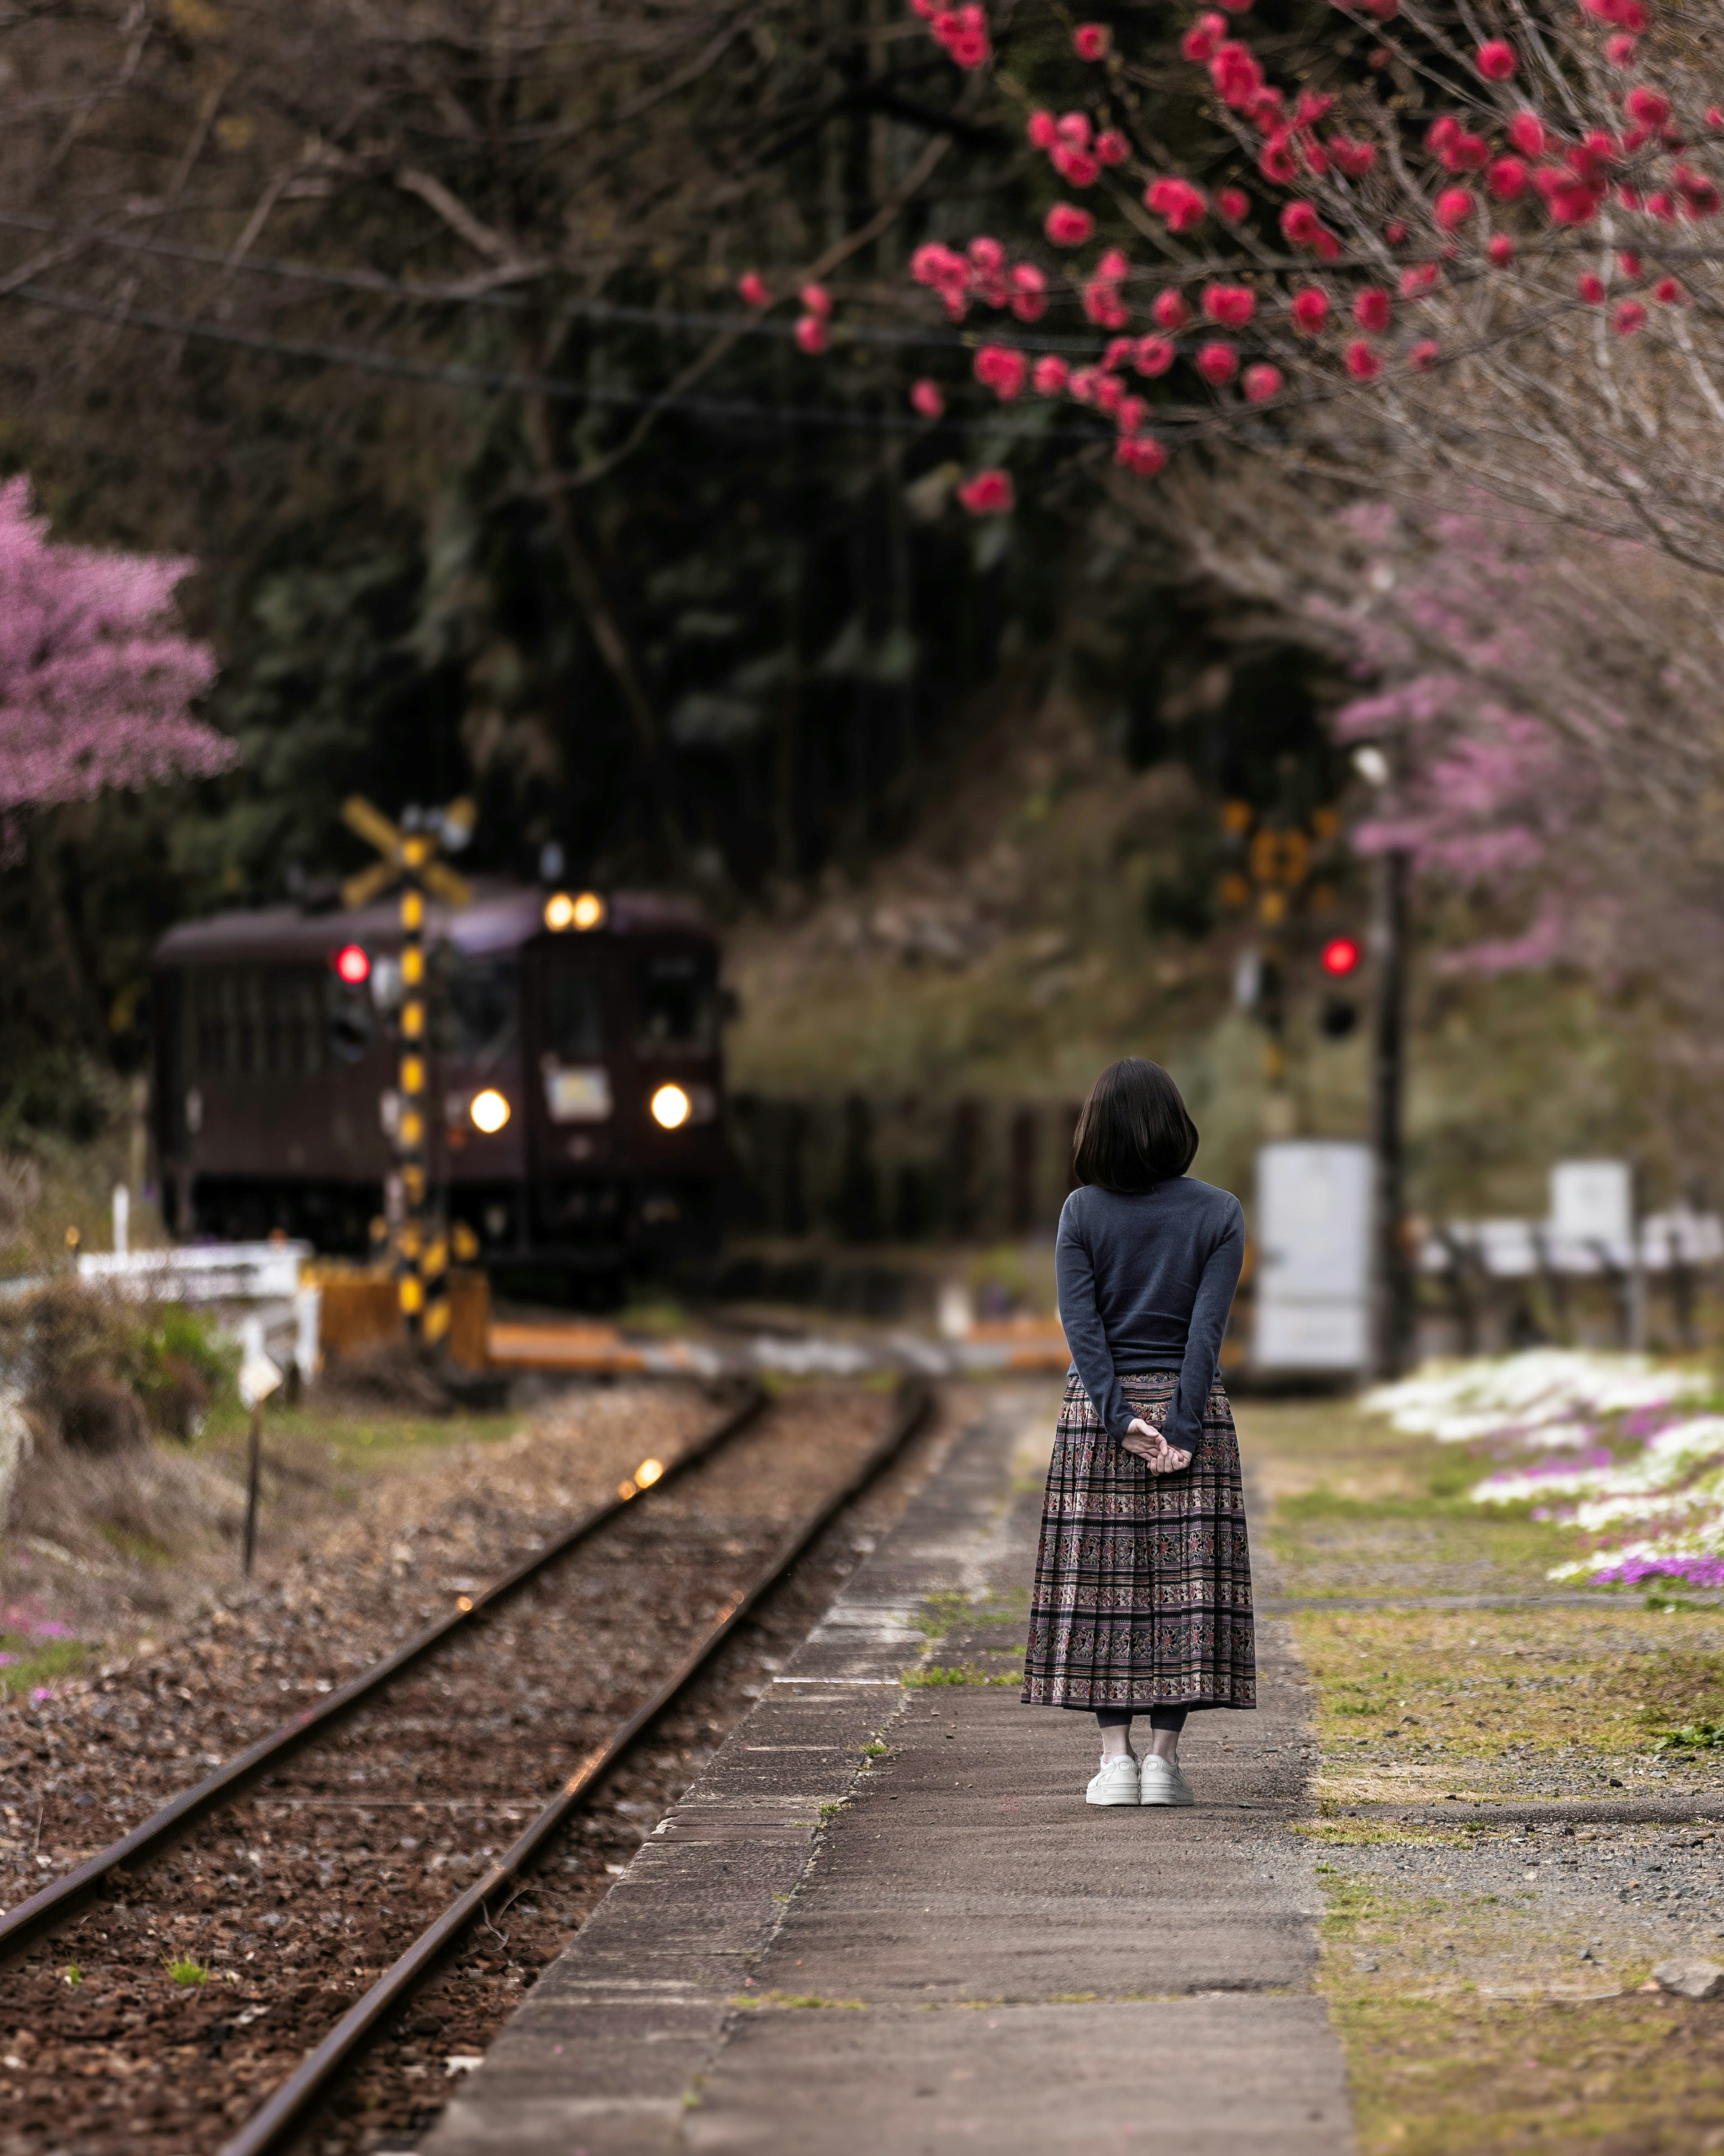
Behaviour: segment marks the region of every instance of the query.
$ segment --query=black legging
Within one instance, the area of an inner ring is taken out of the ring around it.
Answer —
[[[1152,1731],[1178,1733],[1183,1730],[1188,1710],[1183,1707],[1165,1707],[1149,1709],[1149,1719]],[[1109,1708],[1096,1711],[1095,1718],[1099,1727],[1105,1729],[1123,1727],[1129,1728],[1134,1717],[1135,1710]]]

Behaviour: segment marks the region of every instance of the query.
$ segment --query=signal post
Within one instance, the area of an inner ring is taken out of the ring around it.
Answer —
[[[474,819],[472,804],[464,800],[428,817],[408,810],[399,826],[357,795],[344,804],[342,819],[382,855],[382,860],[347,880],[341,890],[344,904],[357,910],[393,887],[399,886],[401,993],[397,1011],[397,1110],[393,1140],[403,1200],[401,1219],[390,1223],[390,1262],[408,1337],[434,1347],[446,1337],[451,1323],[447,1291],[449,1249],[446,1224],[431,1198],[429,1142],[430,1039],[428,973],[424,936],[428,891],[459,907],[470,901],[470,886],[436,857],[439,834],[446,843],[464,844]]]

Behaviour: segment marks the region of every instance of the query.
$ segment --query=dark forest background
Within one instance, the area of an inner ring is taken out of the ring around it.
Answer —
[[[552,842],[575,875],[693,888],[723,917],[834,865],[853,872],[911,827],[955,747],[993,724],[1001,665],[1067,675],[1131,764],[1185,753],[1207,789],[1305,812],[1336,789],[1310,658],[1270,623],[1241,624],[1186,575],[1178,547],[1106,513],[1105,442],[1027,404],[985,429],[915,421],[904,392],[916,373],[962,382],[972,342],[932,310],[923,329],[844,338],[818,363],[796,351],[789,309],[749,322],[733,289],[743,268],[818,270],[854,320],[873,298],[902,324],[908,255],[926,238],[967,239],[979,188],[1016,187],[1033,215],[1049,183],[1014,133],[972,116],[973,91],[916,21],[878,1],[542,11],[457,0],[382,19],[341,3],[281,9],[153,0],[115,10],[50,8],[12,21],[0,43],[8,121],[0,152],[0,456],[30,475],[61,536],[196,557],[182,609],[221,660],[208,715],[244,747],[231,780],[45,810],[0,883],[0,1119],[16,1127],[95,1114],[98,1073],[141,1055],[149,945],[185,912],[269,901],[361,858],[336,810],[355,789],[390,810],[473,793],[481,809],[469,864],[529,876]],[[1009,429],[1022,506],[1011,520],[970,520],[952,498],[957,478],[998,454]],[[1168,926],[1201,934],[1213,913],[1212,868],[1203,850],[1159,877],[1149,902]],[[1163,719],[1219,652],[1232,667],[1201,731]]]

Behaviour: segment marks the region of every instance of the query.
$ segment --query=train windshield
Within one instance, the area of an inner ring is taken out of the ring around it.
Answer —
[[[572,1065],[595,1060],[604,1052],[603,1009],[599,984],[593,977],[568,964],[553,962],[547,966],[545,980],[545,1043],[546,1050],[560,1065]]]
[[[485,1066],[514,1051],[517,1042],[520,975],[514,959],[474,956],[447,946],[438,956],[446,993],[441,998],[443,1045],[445,1051]]]
[[[637,1045],[644,1055],[666,1050],[711,1053],[716,1046],[717,1018],[715,963],[709,953],[689,952],[658,953],[642,958],[638,978],[639,1007]]]

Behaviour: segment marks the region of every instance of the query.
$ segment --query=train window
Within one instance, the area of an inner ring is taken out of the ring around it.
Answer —
[[[204,1076],[231,1075],[237,1065],[237,1025],[233,977],[225,971],[199,971],[193,974],[192,1020],[197,1070]]]
[[[603,1009],[599,984],[594,978],[572,967],[553,963],[546,967],[545,979],[545,1050],[560,1064],[575,1064],[598,1058],[603,1054]]]
[[[639,965],[638,1045],[643,1054],[672,1049],[710,1053],[716,1046],[717,1014],[714,963],[705,952],[661,953],[644,957]]]
[[[263,977],[254,971],[237,975],[234,983],[237,1019],[237,1072],[244,1075],[257,1075],[265,1070]]]
[[[190,982],[190,1042],[197,1074],[204,1077],[305,1076],[318,1074],[325,1064],[320,971],[211,969],[195,970]]]
[[[320,974],[279,971],[265,976],[267,1068],[270,1075],[302,1076],[316,1075],[323,1065],[323,1029],[320,1021]]]
[[[475,957],[446,945],[439,949],[435,963],[444,992],[439,1001],[438,1030],[440,1044],[446,1051],[487,1066],[513,1050],[516,1045],[519,991],[519,970],[512,960]]]

